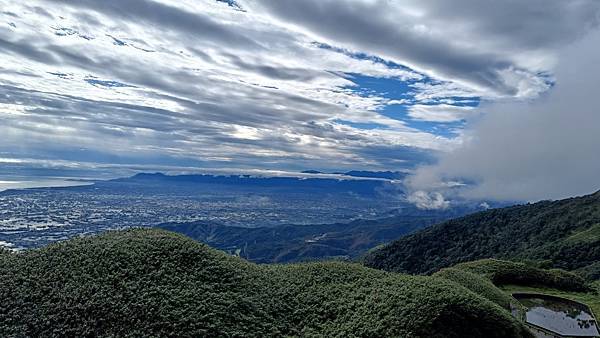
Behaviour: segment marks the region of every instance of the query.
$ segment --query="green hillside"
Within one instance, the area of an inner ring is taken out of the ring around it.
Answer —
[[[487,258],[497,258],[527,261],[539,266],[559,268],[572,271],[576,270],[590,278],[600,278],[600,192],[586,196],[556,201],[548,201],[481,212],[442,223],[402,238],[370,253],[365,257],[365,265],[372,267],[392,271],[427,274],[464,262]]]
[[[447,278],[403,275],[370,269],[360,265],[338,262],[289,265],[257,265],[228,255],[180,235],[159,230],[128,230],[72,240],[21,253],[1,252],[0,261],[0,337],[175,337],[263,337],[267,336],[414,337],[528,337],[523,325],[499,305]]]
[[[489,280],[478,274],[457,268],[446,268],[434,274],[435,277],[442,278],[455,282],[497,304],[506,309],[510,309],[511,302],[513,302],[512,298],[497,287]]]
[[[459,284],[505,308],[509,308],[509,304],[517,304],[511,296],[513,292],[528,292],[548,294],[557,296],[586,304],[596,313],[600,313],[600,281],[590,282],[573,273],[556,269],[540,269],[523,263],[491,259],[483,259],[459,264],[450,268],[443,269],[433,274],[434,277],[447,279]]]
[[[334,259],[353,259],[359,256],[371,248],[422,228],[442,221],[451,218],[453,213],[449,212],[439,213],[430,213],[406,211],[401,216],[397,216],[374,220],[357,220],[347,223],[303,225],[286,225],[275,227],[236,227],[200,221],[183,223],[168,223],[157,226],[163,229],[183,234],[191,238],[232,254],[236,254],[245,259],[257,263],[282,263]]]

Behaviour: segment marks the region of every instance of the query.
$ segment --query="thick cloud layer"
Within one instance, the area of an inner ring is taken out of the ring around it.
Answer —
[[[491,130],[505,123],[509,133],[532,128],[528,108],[512,100],[539,100],[540,105],[565,86],[580,86],[560,79],[572,56],[560,51],[598,26],[600,2],[593,0],[476,1],[294,0],[261,1],[165,0],[56,0],[18,1],[0,0],[0,159],[34,159],[30,162],[137,164],[152,167],[260,168],[293,170],[316,169],[374,169],[407,170],[426,163],[476,137],[488,120]],[[447,175],[479,180],[483,185],[471,194],[488,195],[493,184],[478,171],[466,172],[444,155],[439,167],[423,169],[414,184],[424,186]],[[437,194],[432,200],[421,194],[423,203],[446,205]],[[469,151],[460,149],[453,156],[468,164]],[[491,154],[497,145],[480,141]],[[480,118],[484,118],[474,132],[468,128]],[[497,176],[499,181],[510,177],[510,170]]]
[[[216,1],[162,2],[145,0],[93,1],[70,1],[7,2],[1,15],[7,23],[0,28],[0,110],[2,142],[0,152],[12,157],[36,157],[88,161],[92,159],[104,161],[189,164],[201,166],[291,168],[343,168],[403,166],[410,167],[429,158],[427,153],[447,147],[454,141],[406,126],[404,122],[383,115],[378,111],[390,100],[376,95],[362,95],[346,74],[354,73],[372,77],[415,81],[424,77],[416,72],[365,58],[357,58],[334,49],[323,48],[311,38],[264,19],[259,13],[246,12]],[[363,129],[351,125],[375,123],[383,128]],[[390,154],[401,155],[392,160]]]
[[[337,0],[297,0],[265,1],[255,1],[269,10],[276,16],[306,28],[315,34],[358,50],[366,50],[423,71],[433,76],[462,82],[489,95],[506,96],[527,96],[545,90],[546,85],[535,73],[546,70],[554,61],[553,50],[585,33],[589,27],[597,25],[600,3],[592,1],[547,1],[543,0],[525,1],[486,1],[472,0],[450,1],[441,0],[431,1],[410,0],[399,2],[380,0],[341,2]]]
[[[559,57],[560,61],[555,71],[556,85],[539,99],[520,102],[490,103],[482,107],[487,114],[466,133],[469,142],[455,151],[445,154],[437,165],[421,168],[412,179],[412,186],[418,190],[440,191],[450,181],[470,180],[473,184],[468,188],[460,188],[461,193],[470,197],[491,197],[500,199],[525,200],[555,199],[594,192],[600,189],[600,109],[598,104],[600,73],[600,31],[595,31],[585,38],[569,46]]]

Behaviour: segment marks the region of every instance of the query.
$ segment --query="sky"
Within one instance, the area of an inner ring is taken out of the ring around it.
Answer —
[[[397,1],[375,0],[179,0],[82,0],[14,1],[0,0],[0,174],[42,175],[53,169],[89,172],[114,172],[126,167],[146,171],[175,169],[290,170],[399,170],[414,173],[408,181],[415,199],[432,201],[436,205],[445,205],[444,196],[456,194],[476,198],[531,200],[565,197],[600,190],[596,173],[600,172],[600,114],[595,107],[600,72],[595,60],[600,59],[600,1],[594,0],[465,0]]]

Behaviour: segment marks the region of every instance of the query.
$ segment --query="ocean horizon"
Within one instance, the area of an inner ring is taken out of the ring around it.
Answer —
[[[20,189],[45,188],[58,187],[79,186],[93,184],[89,180],[80,178],[56,177],[46,177],[42,178],[26,177],[0,177],[0,193],[7,190]]]

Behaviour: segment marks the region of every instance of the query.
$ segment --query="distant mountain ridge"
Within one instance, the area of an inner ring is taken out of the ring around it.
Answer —
[[[175,222],[179,224],[175,230],[197,236],[189,222],[201,221],[199,226],[219,235],[220,247],[233,253],[243,248],[244,257],[257,261],[291,261],[337,257],[353,258],[370,248],[434,223],[481,209],[480,201],[451,200],[451,207],[444,210],[420,210],[407,199],[403,182],[382,177],[391,173],[349,172],[349,174],[379,176],[375,177],[355,177],[337,174],[301,174],[294,176],[189,174],[185,175],[169,175],[161,173],[140,173],[131,177],[96,182],[92,184],[65,188],[40,188],[0,192],[0,207],[6,211],[0,214],[0,221],[6,229],[0,235],[0,243],[19,249],[39,246],[64,238],[111,229],[154,226]],[[289,226],[289,235],[267,236],[273,227]],[[251,239],[269,239],[265,244],[257,244]],[[205,241],[209,240],[199,230],[197,239]],[[253,231],[238,228],[262,228]],[[231,229],[220,229],[230,225]],[[243,243],[241,238],[249,239]]]
[[[180,233],[224,251],[258,263],[273,263],[294,262],[310,260],[340,259],[355,259],[371,248],[441,221],[464,214],[468,211],[463,209],[440,211],[422,211],[416,208],[406,208],[400,215],[374,220],[357,220],[347,223],[304,225],[288,225],[273,227],[262,227],[254,228],[227,226],[210,222],[165,223],[158,226],[163,229]]]
[[[422,210],[406,202],[398,203],[396,209],[374,219],[362,219],[340,222],[324,222],[320,224],[302,224],[302,219],[290,219],[290,223],[276,226],[263,225],[239,226],[209,221],[181,222],[170,222],[158,225],[160,228],[184,234],[201,242],[257,263],[278,263],[332,259],[354,259],[365,253],[369,249],[436,223],[482,209],[476,204],[466,204],[443,210]],[[368,180],[362,180],[359,176],[346,180],[331,178],[266,177],[246,175],[167,175],[160,173],[141,173],[129,178],[116,180],[124,183],[145,186],[155,181],[158,187],[164,186],[168,187],[181,186],[191,190],[197,184],[214,185],[216,189],[224,189],[228,186],[255,191],[268,189],[282,192],[287,196],[292,196],[300,192],[306,193],[319,200],[334,192],[349,193],[365,201],[375,198],[382,199],[381,193],[389,184],[386,180],[397,174],[392,172],[374,172],[354,171],[345,174],[370,176]],[[371,180],[376,177],[383,180]],[[289,204],[293,204],[295,200],[290,200]]]
[[[463,262],[486,258],[498,258],[531,261],[543,266],[578,271],[591,278],[600,278],[600,192],[590,195],[556,201],[547,201],[480,212],[436,225],[402,238],[370,253],[365,259],[366,265],[385,270],[427,274]]]
[[[305,170],[300,173],[307,174],[331,174],[342,175],[351,177],[364,178],[377,178],[393,180],[399,180],[404,179],[407,175],[407,173],[395,171],[366,171],[354,170],[346,172],[338,172],[328,173],[315,170]]]
[[[394,180],[398,180],[406,178],[407,174],[403,172],[381,171],[377,172],[365,171],[349,171],[342,174],[344,175],[354,177],[361,177],[380,178]]]
[[[335,189],[335,191],[350,191],[362,195],[371,196],[377,193],[377,189],[380,189],[387,183],[374,180],[366,180],[354,179],[342,180],[334,178],[311,177],[275,176],[235,175],[194,174],[172,175],[168,175],[161,173],[139,173],[131,177],[112,180],[109,182],[114,182],[133,183],[138,182],[142,183],[157,182],[175,184],[185,184],[189,183],[200,184],[213,184],[235,186],[252,188],[257,187],[286,189],[292,191],[294,189],[318,190],[323,189]]]

